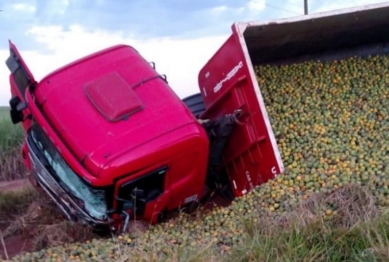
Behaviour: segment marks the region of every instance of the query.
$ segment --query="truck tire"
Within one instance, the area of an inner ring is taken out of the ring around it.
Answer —
[[[205,111],[205,106],[202,98],[201,93],[198,93],[187,97],[182,100],[193,114],[197,119],[198,119],[201,114]]]

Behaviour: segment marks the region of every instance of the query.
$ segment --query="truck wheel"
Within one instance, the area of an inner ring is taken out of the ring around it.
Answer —
[[[205,111],[205,106],[202,98],[201,93],[198,93],[187,97],[182,100],[193,114],[197,119],[198,119],[201,114]]]

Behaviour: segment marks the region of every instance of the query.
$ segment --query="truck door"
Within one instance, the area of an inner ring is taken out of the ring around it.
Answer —
[[[36,83],[35,79],[26,65],[23,59],[19,53],[15,45],[9,40],[9,45],[10,55],[6,61],[6,64],[11,73],[10,78],[11,94],[12,96],[9,103],[10,105],[10,113],[11,119],[14,124],[21,122],[26,131],[31,125],[31,121],[28,117],[30,114],[27,105],[25,101],[25,91],[29,88],[35,87]]]

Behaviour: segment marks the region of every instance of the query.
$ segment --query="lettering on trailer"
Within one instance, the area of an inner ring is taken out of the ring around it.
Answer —
[[[248,182],[251,189],[251,191],[254,187],[253,183],[252,182],[251,176],[249,172],[250,171],[246,171],[246,177]],[[276,168],[274,165],[271,169],[272,174],[276,177],[278,175],[277,173]],[[246,189],[242,190],[242,192],[243,195],[247,193],[247,190]],[[236,188],[235,179],[234,181],[233,179],[233,182],[236,190]]]
[[[218,83],[213,89],[214,93],[217,93],[222,87],[224,82],[225,82],[231,79],[243,66],[243,62],[241,60],[227,75],[227,76]]]
[[[250,173],[248,172],[250,171],[246,171],[246,177],[250,187],[250,189],[253,189],[254,187],[251,177]]]
[[[277,176],[278,176],[276,169],[276,168],[274,165],[271,169],[272,174],[276,177]]]
[[[206,98],[207,94],[205,87],[203,87],[203,93]]]

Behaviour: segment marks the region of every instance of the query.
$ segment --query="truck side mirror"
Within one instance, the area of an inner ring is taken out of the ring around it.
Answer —
[[[12,109],[11,108],[10,113],[11,120],[13,124],[18,124],[16,123],[22,122],[23,118],[23,114],[19,111]]]
[[[14,96],[10,99],[9,103],[10,107],[10,114],[11,120],[13,124],[16,124],[23,121],[23,116],[22,111],[27,107],[26,103],[22,102],[19,97],[15,96]]]

